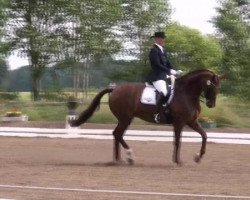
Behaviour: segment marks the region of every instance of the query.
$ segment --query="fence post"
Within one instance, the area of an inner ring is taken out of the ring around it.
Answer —
[[[78,113],[76,112],[76,108],[77,108],[79,104],[77,99],[73,96],[70,96],[67,103],[68,112],[66,116],[66,121],[65,128],[67,129],[76,128],[80,128],[78,127],[71,127],[69,123],[70,120],[74,120],[78,117]]]

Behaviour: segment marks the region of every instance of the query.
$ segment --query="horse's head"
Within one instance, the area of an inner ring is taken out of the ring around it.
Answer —
[[[219,75],[214,74],[211,78],[205,80],[203,84],[203,87],[204,95],[206,99],[206,103],[207,107],[211,108],[215,107],[216,103],[216,97],[219,92],[220,88],[220,79],[221,79],[224,77]]]

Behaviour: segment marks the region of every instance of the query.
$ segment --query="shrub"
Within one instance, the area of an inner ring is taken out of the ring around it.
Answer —
[[[9,100],[7,101],[12,100],[18,100],[19,96],[19,93],[15,92],[0,92],[0,99],[3,100]]]
[[[40,94],[40,98],[45,100],[47,101],[51,101],[64,102],[68,100],[68,95],[62,92],[55,92],[45,91],[45,92]]]
[[[208,117],[200,116],[198,119],[199,122],[202,123],[214,123],[214,120],[213,120]]]

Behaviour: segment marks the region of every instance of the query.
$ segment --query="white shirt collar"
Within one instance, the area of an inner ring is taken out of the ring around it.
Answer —
[[[154,44],[159,47],[162,52],[163,53],[164,53],[163,48],[163,47],[156,43]]]

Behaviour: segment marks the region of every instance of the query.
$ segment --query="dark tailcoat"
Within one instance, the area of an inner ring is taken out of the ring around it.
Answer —
[[[157,45],[154,45],[149,54],[149,57],[152,70],[148,78],[148,81],[151,83],[158,80],[166,80],[166,75],[170,75],[170,69],[174,69],[173,65],[170,62],[165,51],[163,53],[161,50]]]

